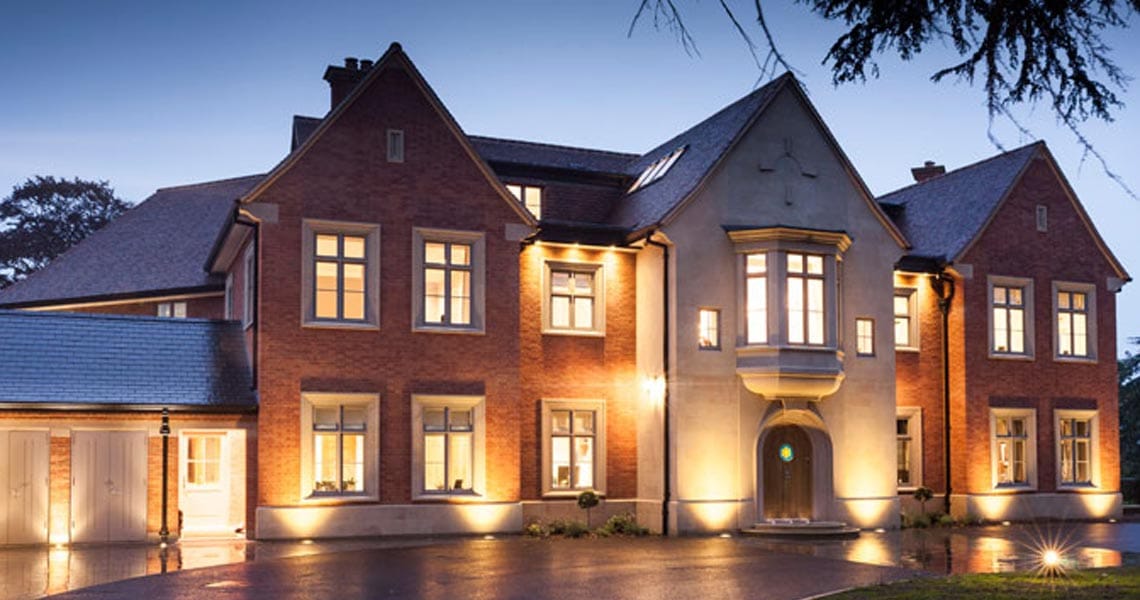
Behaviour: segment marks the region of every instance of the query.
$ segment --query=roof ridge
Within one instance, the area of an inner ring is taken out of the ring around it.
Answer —
[[[303,119],[315,121],[321,121],[325,117],[315,117],[304,115],[298,114],[294,114],[293,117],[295,119]]]
[[[491,136],[473,135],[467,135],[471,139],[476,139],[494,141],[520,145],[535,146],[540,146],[559,149],[600,154],[605,154],[623,157],[641,157],[641,154],[589,148],[578,146],[573,146],[543,142],[537,142],[525,140],[518,140]]]
[[[0,317],[11,316],[37,318],[63,318],[83,320],[130,321],[199,324],[212,324],[225,325],[238,322],[224,319],[194,318],[183,318],[161,317],[153,315],[141,315],[106,313],[87,313],[63,311],[17,309],[0,308]]]
[[[933,181],[943,179],[950,176],[959,174],[967,170],[979,167],[987,163],[1027,149],[1034,146],[1045,146],[1045,140],[1036,140],[1032,142],[976,161],[931,178],[909,184],[905,186],[878,196],[875,201],[883,201],[888,197],[924,184]]]
[[[156,191],[171,191],[205,187],[235,182],[239,180],[257,178],[262,178],[267,174],[263,173],[243,176],[238,176],[216,180],[162,187],[156,189]]]

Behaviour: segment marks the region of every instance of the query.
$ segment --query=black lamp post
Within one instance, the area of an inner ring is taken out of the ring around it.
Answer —
[[[168,409],[164,407],[161,414],[161,421],[160,434],[162,437],[162,484],[161,517],[162,523],[159,533],[161,542],[165,546],[169,538],[168,519],[168,479],[169,471],[168,458],[169,438],[171,431],[169,423],[169,414]]]

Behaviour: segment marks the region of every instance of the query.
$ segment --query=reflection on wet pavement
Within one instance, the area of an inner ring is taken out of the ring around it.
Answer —
[[[1050,548],[1058,551],[1064,568],[1101,568],[1140,563],[1140,523],[1042,523],[1007,526],[919,529],[883,532],[864,532],[856,539],[815,541],[748,539],[744,541],[773,551],[808,555],[885,566],[896,566],[944,574],[991,573],[1034,570],[1039,568],[1043,553]]]

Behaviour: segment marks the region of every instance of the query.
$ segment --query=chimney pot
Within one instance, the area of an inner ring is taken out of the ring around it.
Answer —
[[[358,69],[358,59],[354,57],[345,57],[344,62],[345,68],[354,71]]]
[[[936,164],[934,161],[928,160],[923,163],[924,166],[912,168],[911,172],[915,181],[920,183],[941,175],[945,174],[946,170],[944,166]]]
[[[362,59],[360,63],[360,68],[362,71],[366,71],[370,70],[373,66],[374,62],[370,59]]]

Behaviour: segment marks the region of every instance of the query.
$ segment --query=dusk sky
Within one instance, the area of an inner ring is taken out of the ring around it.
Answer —
[[[328,109],[328,88],[321,78],[325,67],[351,56],[375,59],[398,40],[467,133],[633,152],[647,151],[755,88],[759,72],[716,1],[679,0],[701,55],[689,56],[671,33],[654,29],[649,18],[626,36],[638,0],[500,2],[121,2],[51,1],[6,4],[0,59],[4,93],[0,95],[0,196],[34,174],[106,180],[129,202],[138,203],[159,187],[266,172],[288,152],[292,115],[322,116]],[[950,50],[935,46],[911,64],[883,55],[881,79],[833,88],[828,69],[819,63],[841,29],[799,6],[767,1],[768,18],[777,40],[816,106],[875,195],[910,184],[909,168],[930,159],[954,169],[999,152],[987,138],[987,117],[980,89],[950,82],[931,84],[929,74],[956,58]],[[1106,241],[1134,277],[1140,274],[1140,203],[1107,178],[1095,159],[1081,163],[1081,149],[1069,131],[1057,126],[1047,105],[1018,113],[1036,137],[1047,142]],[[1084,131],[1129,186],[1140,192],[1140,86],[1134,85],[1121,97],[1126,104],[1113,123],[1088,122]],[[1118,348],[1136,350],[1125,339],[1140,335],[1140,282],[1133,282],[1118,297]],[[1107,36],[1119,66],[1140,77],[1140,17],[1130,16],[1134,30]],[[1010,124],[997,122],[993,130],[1008,150],[1028,142]],[[757,40],[751,1],[729,0]]]

